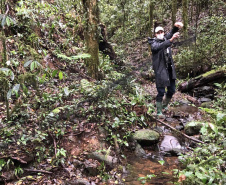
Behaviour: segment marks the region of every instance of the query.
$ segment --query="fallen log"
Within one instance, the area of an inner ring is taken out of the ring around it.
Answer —
[[[217,82],[222,79],[223,80],[225,80],[226,76],[226,69],[223,69],[219,70],[213,70],[199,76],[191,79],[190,80],[185,82],[180,85],[179,84],[178,90],[182,92],[187,92],[197,87],[203,86],[210,83]]]

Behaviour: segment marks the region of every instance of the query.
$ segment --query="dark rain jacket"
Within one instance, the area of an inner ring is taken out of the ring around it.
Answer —
[[[169,33],[164,36],[164,40],[162,40],[155,38],[148,38],[148,43],[150,44],[152,53],[153,68],[155,73],[156,85],[158,87],[162,87],[169,86],[170,84],[170,78],[168,68],[170,67],[167,62],[166,59],[170,60],[170,64],[172,68],[172,79],[176,79],[176,73],[174,63],[173,61],[171,47],[170,47],[172,44],[169,39],[172,38],[173,34],[177,32],[179,29],[176,27],[174,27],[171,31],[170,33]],[[167,55],[166,52],[167,48],[169,48],[169,52]]]

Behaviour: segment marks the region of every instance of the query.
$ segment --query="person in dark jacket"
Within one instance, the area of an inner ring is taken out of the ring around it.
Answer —
[[[157,113],[158,118],[165,118],[165,117],[162,113],[162,109],[166,109],[172,97],[175,92],[175,87],[176,73],[174,64],[172,56],[171,46],[173,42],[174,39],[179,38],[179,28],[183,28],[183,23],[177,21],[174,25],[173,29],[167,34],[164,33],[164,29],[163,28],[159,26],[155,28],[155,38],[148,38],[148,43],[150,44],[152,53],[153,69],[155,73],[156,85],[156,86],[158,93],[156,97],[156,101]],[[166,95],[164,100],[163,101],[163,97],[165,93],[165,87],[167,87],[167,90]]]

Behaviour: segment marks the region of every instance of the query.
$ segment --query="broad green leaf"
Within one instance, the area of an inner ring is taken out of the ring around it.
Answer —
[[[59,70],[54,70],[52,73],[52,77],[55,77],[57,75],[58,71]]]
[[[56,114],[58,114],[60,112],[60,108],[57,108],[52,111],[52,112]]]
[[[11,22],[10,18],[7,16],[6,19],[6,25],[9,26],[10,26]]]
[[[217,122],[220,123],[224,121],[225,123],[226,121],[226,114],[224,113],[218,113],[217,116]]]
[[[162,165],[164,165],[165,161],[163,160],[159,160],[161,161],[157,161]]]
[[[132,106],[136,105],[137,102],[134,98],[131,102],[131,105],[134,105]]]
[[[139,181],[145,179],[145,177],[139,177],[137,180]]]
[[[216,135],[218,133],[218,129],[216,125],[211,123],[208,123],[209,127],[215,132]]]
[[[13,72],[11,71],[10,70],[11,77],[10,75],[11,80],[14,80],[14,76],[15,77]]]
[[[170,175],[169,174],[171,173],[166,172],[162,172],[162,174]]]
[[[10,89],[7,93],[7,99],[8,101],[11,97],[12,93],[12,89]]]
[[[33,61],[30,66],[30,70],[33,71],[35,68],[35,62]]]
[[[1,26],[4,27],[6,22],[6,15],[4,15],[2,19]]]
[[[156,177],[156,175],[154,174],[151,174],[147,175],[147,178],[151,179],[152,177]]]
[[[62,80],[63,78],[63,74],[60,70],[59,75],[59,79]]]
[[[20,87],[20,84],[15,84],[12,89],[14,92],[18,92]]]
[[[29,60],[24,64],[24,68],[25,67],[29,66],[32,62],[34,60]]]

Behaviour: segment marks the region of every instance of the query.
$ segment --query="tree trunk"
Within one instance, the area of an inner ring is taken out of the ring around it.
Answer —
[[[151,0],[150,0],[149,9],[149,33],[150,37],[153,37],[153,22],[154,18],[153,16],[154,8],[154,2]]]
[[[99,20],[98,1],[96,0],[82,0],[84,10],[85,24],[85,29],[84,33],[86,45],[87,47],[87,51],[91,56],[86,62],[86,64],[88,68],[88,74],[93,78],[97,79],[98,77],[99,57],[99,41],[98,26]]]
[[[173,26],[176,21],[177,5],[177,0],[172,0],[172,24]]]
[[[222,70],[214,71],[205,73],[205,74],[199,76],[191,79],[188,81],[181,84],[178,88],[179,91],[183,92],[187,92],[195,88],[195,87],[199,87],[205,85],[209,85],[209,83],[217,82],[222,79],[224,80],[226,76],[226,70],[224,69]]]
[[[1,27],[0,40],[0,54],[1,52],[0,56],[0,60],[1,64],[0,67],[4,67],[6,64],[7,57],[6,56],[6,48],[5,33],[3,27]],[[1,0],[1,5],[0,3],[1,7],[1,11],[0,13],[3,14],[5,13],[5,0]]]
[[[192,22],[193,16],[193,10],[194,4],[194,0],[191,0],[191,4],[190,17],[190,22]]]
[[[184,28],[183,26],[184,33],[184,37],[187,38],[188,36],[188,0],[182,0],[183,13],[182,18],[183,16]]]

